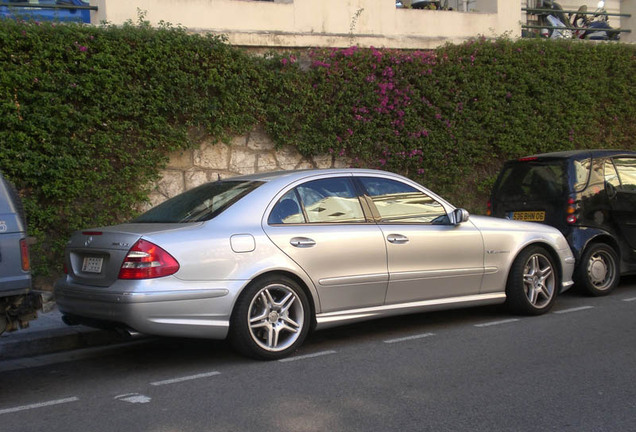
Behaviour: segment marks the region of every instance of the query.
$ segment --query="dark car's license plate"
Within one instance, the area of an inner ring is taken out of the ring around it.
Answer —
[[[524,221],[541,222],[545,220],[545,211],[521,211],[517,212],[512,212],[512,219],[515,220]]]

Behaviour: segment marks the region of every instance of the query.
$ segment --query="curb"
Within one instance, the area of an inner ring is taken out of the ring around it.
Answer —
[[[78,327],[59,328],[54,331],[44,330],[23,335],[16,333],[3,337],[0,343],[0,361],[20,358],[37,356],[64,351],[79,349],[118,343],[125,341],[123,337],[114,331],[100,330],[77,326]]]
[[[113,330],[96,329],[80,325],[74,326],[68,326],[61,320],[61,314],[53,303],[42,312],[38,313],[38,318],[32,321],[28,328],[2,334],[0,338],[0,361],[13,360],[20,358],[32,357],[72,350],[122,343],[131,340]]]

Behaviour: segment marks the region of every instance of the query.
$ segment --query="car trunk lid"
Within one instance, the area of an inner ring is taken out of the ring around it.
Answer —
[[[506,163],[496,184],[491,203],[493,216],[517,220],[543,223],[556,227],[562,231],[566,230],[566,222],[565,213],[567,205],[568,191],[568,182],[566,161],[559,159],[545,160],[523,159]]]
[[[65,263],[66,271],[72,282],[84,285],[100,287],[106,287],[112,285],[118,278],[123,263],[128,253],[135,243],[143,237],[151,237],[165,231],[173,231],[181,226],[190,224],[129,224],[103,228],[99,228],[74,232],[66,247],[66,259]]]

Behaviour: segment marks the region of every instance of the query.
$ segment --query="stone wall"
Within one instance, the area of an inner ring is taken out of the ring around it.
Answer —
[[[285,147],[277,149],[272,141],[261,128],[257,128],[246,135],[235,137],[229,145],[224,143],[211,141],[209,137],[203,137],[199,146],[193,149],[173,153],[166,167],[161,173],[161,178],[154,186],[150,196],[150,203],[146,208],[156,205],[180,193],[207,182],[235,176],[262,172],[299,169],[324,168],[339,168],[348,166],[347,162],[336,158],[331,155],[320,155],[308,158],[302,157],[294,147]]]

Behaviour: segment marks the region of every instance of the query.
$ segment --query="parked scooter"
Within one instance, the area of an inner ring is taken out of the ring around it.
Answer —
[[[543,8],[551,10],[538,15],[539,25],[547,27],[541,29],[541,36],[554,39],[570,38],[574,37],[572,31],[568,29],[570,23],[559,3],[549,0],[544,0],[543,4]]]
[[[605,2],[601,0],[598,4],[598,6],[591,20],[586,12],[587,12],[587,6],[581,6],[578,11],[574,16],[572,20],[571,25],[578,28],[575,32],[574,36],[582,39],[597,40],[620,40],[620,31],[614,31],[608,22],[608,16],[606,15]]]

